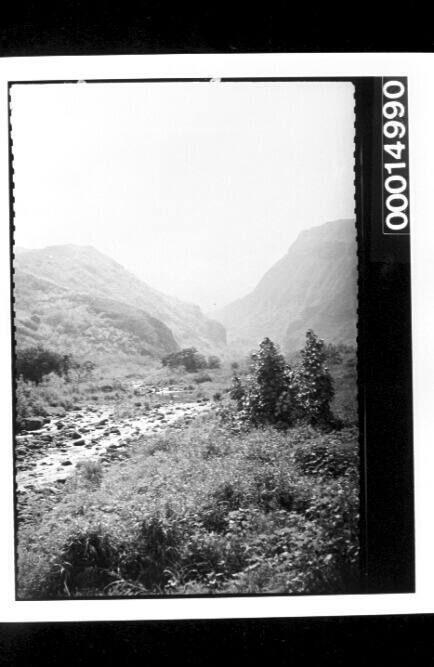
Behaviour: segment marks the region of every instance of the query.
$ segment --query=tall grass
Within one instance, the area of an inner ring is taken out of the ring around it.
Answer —
[[[193,425],[180,431],[137,441],[128,460],[112,464],[106,474],[89,469],[69,481],[59,502],[41,504],[37,496],[23,511],[18,538],[18,594],[21,599],[116,595],[126,596],[219,593],[333,593],[355,591],[358,584],[358,482],[357,433],[354,428],[327,434],[305,427],[293,428],[284,433],[268,428],[235,434],[217,418],[196,419]]]

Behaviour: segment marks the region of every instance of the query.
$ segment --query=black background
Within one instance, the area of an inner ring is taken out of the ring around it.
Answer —
[[[166,2],[123,2],[114,7],[107,3],[93,3],[89,0],[49,3],[36,1],[4,3],[0,18],[0,56],[88,55],[182,53],[360,52],[433,52],[434,38],[431,22],[418,15],[415,28],[409,12],[390,5],[382,16],[379,6],[351,3],[336,10],[329,4],[300,6],[285,1],[261,3],[179,3],[175,11]],[[357,656],[364,665],[376,658],[391,664],[426,655],[425,664],[433,664],[432,619],[430,615],[398,616],[155,622],[34,624],[2,624],[0,631],[0,664],[90,664],[99,659],[109,665],[120,660],[159,665],[171,657],[175,664],[201,664],[214,658],[256,658],[270,664],[298,664],[315,656],[320,664],[346,665]],[[399,323],[403,307],[407,313],[400,337],[393,341],[391,355],[386,363],[381,401],[405,406],[398,412],[393,434],[410,427],[411,405],[408,393],[411,364],[409,353],[409,277],[404,266],[385,256],[367,279],[371,297],[360,305],[371,325],[385,314],[379,307],[378,297],[396,300],[388,306],[392,320]],[[363,360],[365,378],[372,383],[378,382],[378,355],[372,345]],[[377,562],[387,567],[393,542],[393,528],[384,521],[377,526],[378,538],[384,531],[389,532],[389,548],[378,554]],[[376,467],[373,453],[374,471],[370,471],[372,484],[393,484],[388,469]],[[382,419],[377,441],[380,447],[390,428],[379,405],[377,413]],[[395,516],[411,523],[412,507],[406,512],[402,501]],[[389,507],[385,496],[377,511],[379,518]],[[391,571],[388,585],[392,585],[403,573]],[[407,277],[402,284],[400,275],[403,271]],[[385,450],[393,453],[390,441]],[[405,477],[397,483],[409,484]]]
[[[358,80],[356,87],[356,206],[358,229],[359,274],[358,314],[358,356],[359,422],[365,446],[361,446],[363,479],[361,489],[365,512],[362,527],[362,541],[365,545],[364,558],[366,592],[377,593],[409,592],[414,590],[414,519],[413,486],[412,384],[411,309],[410,235],[383,235],[382,112],[382,78]]]
[[[15,0],[3,3],[0,15],[0,51],[3,56],[174,53],[333,52],[433,51],[434,39],[431,23],[420,13],[413,31],[408,5],[404,12],[396,5],[388,5],[382,14],[381,5],[354,2],[335,7],[330,3],[296,3],[285,0],[262,0],[256,3],[244,1],[196,2],[187,1],[175,3],[159,0],[126,0],[116,3],[87,0],[26,0]]]

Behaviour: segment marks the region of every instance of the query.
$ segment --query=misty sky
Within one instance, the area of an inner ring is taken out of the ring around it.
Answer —
[[[195,303],[208,312],[250,292],[265,272],[283,255],[302,229],[354,214],[353,166],[354,116],[353,86],[348,83],[206,83],[154,83],[17,85],[12,88],[12,111],[16,244],[28,248],[70,243],[95,246],[157,289]]]

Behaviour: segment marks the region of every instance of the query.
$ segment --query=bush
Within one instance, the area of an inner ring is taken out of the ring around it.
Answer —
[[[138,532],[130,541],[124,543],[118,567],[120,573],[123,578],[137,581],[146,588],[152,588],[164,585],[168,579],[168,569],[176,559],[181,536],[179,530],[174,523],[167,519],[155,516],[143,519]]]
[[[76,464],[76,468],[79,478],[91,486],[98,487],[101,483],[103,475],[103,471],[101,463],[99,461],[90,459],[80,461]]]
[[[350,472],[356,472],[358,465],[358,457],[352,442],[348,443],[337,441],[332,444],[317,442],[312,443],[310,442],[297,448],[294,453],[294,460],[297,468],[301,474],[324,476],[328,478],[336,478]]]
[[[71,359],[69,355],[62,355],[39,345],[18,350],[16,357],[16,374],[18,378],[22,377],[25,380],[31,381],[37,384],[41,382],[42,378],[50,373],[54,373],[60,376],[66,376],[71,364]]]
[[[196,348],[192,347],[190,348],[185,348],[178,352],[169,354],[162,358],[162,365],[170,368],[183,367],[188,372],[194,372],[207,367],[207,362],[205,357],[197,352]]]
[[[219,369],[221,366],[221,360],[216,356],[212,355],[208,357],[208,361],[207,366],[210,369]]]
[[[212,377],[207,373],[200,373],[194,377],[194,381],[198,384],[199,384],[212,381]]]

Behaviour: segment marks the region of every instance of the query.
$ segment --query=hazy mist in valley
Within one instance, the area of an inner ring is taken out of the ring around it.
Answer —
[[[153,287],[210,311],[250,292],[266,271],[284,255],[301,230],[335,219],[353,217],[354,90],[350,83],[220,83],[61,84],[16,86],[12,88],[12,112],[16,245],[31,249],[69,243],[93,246],[116,260]]]

